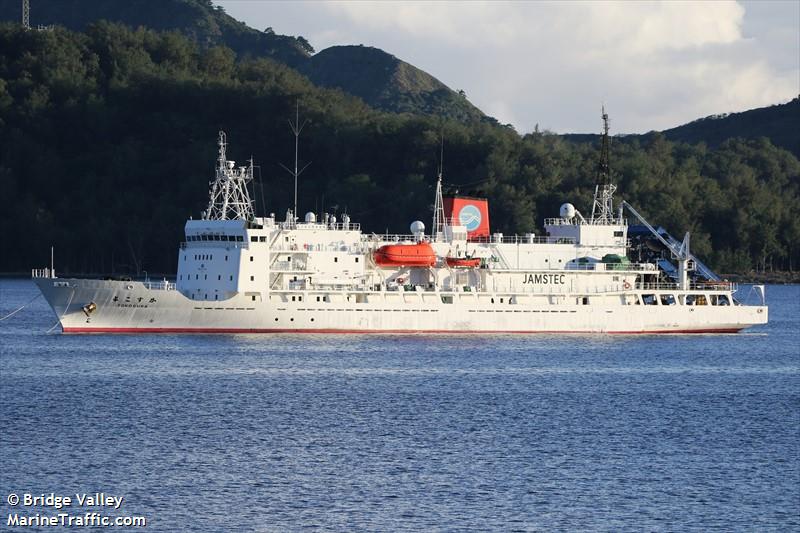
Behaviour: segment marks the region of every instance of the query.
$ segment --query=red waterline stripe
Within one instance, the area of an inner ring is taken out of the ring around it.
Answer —
[[[346,329],[255,329],[233,328],[63,328],[63,333],[102,333],[125,334],[151,334],[156,333],[173,334],[177,333],[198,334],[253,334],[276,333],[329,334],[599,334],[619,334],[626,335],[649,334],[697,334],[720,333],[738,333],[743,328],[704,329],[690,330],[656,330],[634,331],[610,331],[606,332],[585,330],[564,331],[560,330],[408,330],[368,330]]]

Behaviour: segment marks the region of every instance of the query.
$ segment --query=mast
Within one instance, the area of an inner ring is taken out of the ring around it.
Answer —
[[[601,150],[600,159],[598,163],[596,184],[591,219],[591,224],[610,224],[615,223],[613,204],[613,195],[616,190],[616,186],[611,182],[611,178],[609,150],[610,143],[609,132],[609,119],[603,105],[602,109],[603,129],[603,133],[601,137]]]
[[[442,190],[443,164],[443,135],[442,135],[437,183],[435,197],[433,220],[432,226],[433,236],[433,240],[437,241],[439,237],[444,235],[446,220],[444,213]]]
[[[209,202],[208,207],[201,217],[205,220],[253,220],[255,216],[252,202],[246,185],[253,179],[253,168],[252,159],[249,167],[243,167],[235,168],[235,161],[227,160],[226,153],[227,142],[225,131],[218,131],[218,155],[217,166],[214,180],[210,183]]]
[[[303,168],[298,170],[299,138],[301,132],[308,120],[304,120],[302,124],[299,123],[299,102],[296,102],[296,115],[294,124],[290,119],[289,122],[290,128],[295,137],[294,169],[292,171],[283,164],[279,165],[282,167],[294,177],[294,205],[293,216],[296,221],[297,215],[298,191],[298,177],[312,162],[307,163]]]

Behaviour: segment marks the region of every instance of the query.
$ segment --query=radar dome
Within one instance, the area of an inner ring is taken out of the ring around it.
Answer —
[[[307,212],[305,215],[305,222],[308,223],[312,223],[316,222],[316,217],[315,213],[311,212]]]
[[[421,221],[417,220],[413,222],[412,222],[410,226],[410,231],[411,229],[412,234],[417,234],[424,233],[425,229],[425,224]]]
[[[570,219],[574,218],[576,214],[576,210],[573,204],[569,203],[564,203],[560,208],[560,216],[565,219]]]

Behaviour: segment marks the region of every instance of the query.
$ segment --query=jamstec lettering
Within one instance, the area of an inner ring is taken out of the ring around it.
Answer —
[[[524,275],[523,284],[564,285],[566,277],[564,274],[528,274]]]

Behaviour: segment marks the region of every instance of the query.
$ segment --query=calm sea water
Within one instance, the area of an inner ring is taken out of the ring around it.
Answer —
[[[102,514],[145,516],[148,531],[467,531],[800,530],[800,286],[767,287],[771,324],[740,335],[664,336],[290,336],[67,336],[46,332],[56,320],[42,298],[0,325],[0,530],[7,530],[8,513],[55,515],[57,510],[8,505],[6,495],[104,493],[125,497],[120,510]],[[37,295],[30,281],[0,281],[0,317]]]

